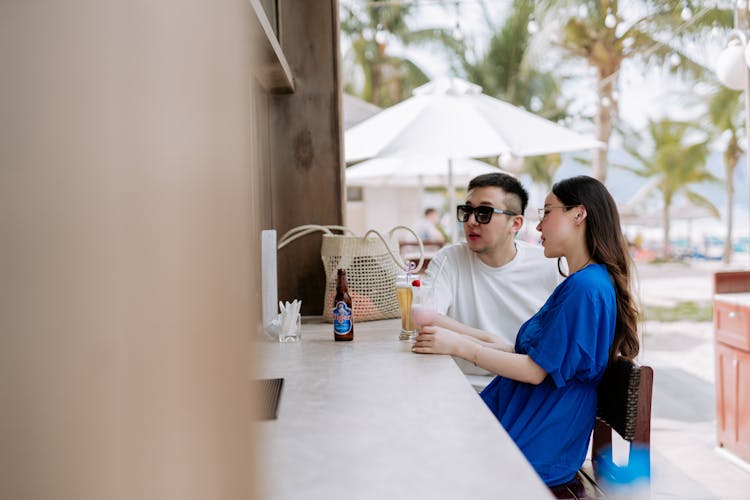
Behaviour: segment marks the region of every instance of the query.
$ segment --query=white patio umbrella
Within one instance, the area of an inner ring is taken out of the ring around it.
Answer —
[[[414,89],[414,96],[375,115],[348,130],[345,137],[345,156],[347,162],[379,157],[396,157],[424,154],[449,158],[484,157],[507,153],[522,157],[595,148],[602,145],[593,138],[585,136],[498,99],[482,94],[479,86],[457,78],[443,78]]]
[[[445,158],[415,157],[411,158],[377,158],[364,161],[347,168],[345,173],[347,185],[356,186],[399,187],[410,186],[444,186],[448,184],[448,173],[445,167]],[[473,159],[460,159],[452,161],[452,173],[454,185],[466,185],[473,178],[482,174],[494,172],[510,173],[495,166]]]
[[[424,156],[443,158],[443,166],[435,165],[436,170],[446,171],[453,198],[452,160],[508,154],[518,157],[564,152],[600,147],[601,143],[589,137],[579,134],[524,110],[481,93],[481,87],[457,78],[443,78],[414,89],[414,96],[381,112],[346,131],[345,138],[345,160],[351,162],[373,158],[410,158]],[[457,235],[454,229],[454,242]]]
[[[684,220],[689,222],[696,219],[711,218],[720,219],[720,213],[707,207],[696,205],[686,200],[685,202],[671,206],[669,210],[669,218],[672,220]],[[661,226],[663,219],[663,208],[647,210],[640,210],[633,208],[628,209],[620,209],[620,215],[622,224],[649,226]]]
[[[720,219],[720,214],[717,209],[695,204],[688,200],[682,200],[682,202],[671,206],[668,215],[671,221],[681,220],[686,221],[687,229],[686,227],[687,240],[686,245],[689,250],[692,246],[692,238],[693,228],[692,224],[694,220],[711,218]],[[640,209],[634,206],[627,206],[620,210],[621,224],[628,225],[663,228],[663,207],[648,210]]]

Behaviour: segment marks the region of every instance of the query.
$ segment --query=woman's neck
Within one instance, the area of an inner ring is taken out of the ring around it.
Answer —
[[[568,264],[569,273],[571,275],[587,266],[590,263],[594,261],[587,251],[586,252],[573,256],[566,256],[566,260]]]

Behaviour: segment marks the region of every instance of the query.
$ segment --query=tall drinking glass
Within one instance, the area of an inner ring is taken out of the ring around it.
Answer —
[[[414,288],[414,296],[412,306],[411,317],[415,327],[414,338],[422,326],[434,324],[437,316],[434,293],[432,286],[426,285]]]
[[[396,282],[396,291],[401,317],[401,328],[399,340],[409,340],[415,333],[415,328],[411,319],[411,312],[413,296],[413,290],[408,275],[398,275]]]

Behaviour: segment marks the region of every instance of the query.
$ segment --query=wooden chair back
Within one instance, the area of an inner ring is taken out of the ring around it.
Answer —
[[[555,498],[580,500],[606,498],[606,494],[596,480],[601,479],[599,463],[612,463],[612,431],[616,432],[624,439],[630,442],[629,465],[636,460],[645,460],[640,466],[644,467],[646,474],[650,475],[650,442],[653,369],[647,366],[639,366],[631,361],[620,359],[608,365],[598,389],[597,416],[593,433],[591,470],[585,465],[571,482],[550,488]]]
[[[616,432],[624,439],[630,442],[629,459],[632,460],[637,452],[646,459],[645,468],[650,475],[650,452],[651,412],[653,381],[653,369],[648,366],[639,366],[631,361],[620,359],[609,365],[599,386],[598,391],[597,418],[593,434],[592,453],[595,474],[598,475],[596,458],[601,457],[611,463],[612,459],[612,431]]]

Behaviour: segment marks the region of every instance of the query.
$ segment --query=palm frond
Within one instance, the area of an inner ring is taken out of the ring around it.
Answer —
[[[718,209],[710,200],[699,194],[693,191],[689,190],[684,193],[684,195],[688,200],[691,203],[699,207],[707,209],[714,217],[718,218],[720,217],[720,213]]]

